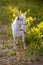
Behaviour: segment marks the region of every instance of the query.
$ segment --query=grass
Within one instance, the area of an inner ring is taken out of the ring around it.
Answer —
[[[4,27],[2,33],[0,33],[0,35],[3,35],[4,38],[2,38],[2,41],[4,39],[4,40],[8,40],[8,39],[12,40],[14,38],[12,37],[11,25],[14,20],[15,19],[16,15],[15,13],[17,13],[19,11],[19,12],[26,13],[27,18],[26,18],[26,22],[28,20],[29,25],[30,24],[30,26],[28,25],[28,29],[27,30],[30,31],[30,33],[29,36],[27,36],[28,38],[26,38],[26,41],[27,41],[27,46],[28,44],[31,44],[32,47],[31,41],[34,44],[35,40],[37,42],[37,40],[39,40],[39,38],[37,39],[37,37],[40,37],[40,35],[42,35],[43,34],[43,26],[42,25],[43,23],[41,24],[41,22],[43,22],[43,1],[42,0],[39,1],[39,0],[36,1],[36,0],[20,0],[20,1],[16,0],[14,1],[14,0],[0,0],[0,26],[1,26],[1,28],[4,26],[7,26],[7,28],[5,29]],[[41,30],[41,32],[40,31],[38,32],[36,31],[36,28],[37,30]],[[34,50],[30,49],[31,50],[31,53],[34,53],[32,52]],[[37,18],[34,20],[34,18]],[[7,46],[7,43],[5,44]],[[7,47],[10,48],[10,46]],[[43,51],[41,50],[42,53]],[[30,19],[28,20],[28,18]],[[32,20],[34,20],[33,22]],[[11,55],[13,55],[13,53]],[[31,19],[33,19],[31,20]],[[37,35],[37,34],[39,34]],[[34,39],[36,39],[34,40]],[[29,17],[30,17],[30,18]],[[31,20],[31,21],[30,21]],[[41,26],[42,26],[42,27]],[[41,27],[41,28],[40,28]],[[1,29],[0,29],[1,30]],[[31,48],[31,47],[30,47]],[[43,48],[42,48],[43,49]],[[37,50],[37,49],[36,49]]]
[[[12,51],[11,54],[11,56],[15,56],[16,54],[16,52]]]

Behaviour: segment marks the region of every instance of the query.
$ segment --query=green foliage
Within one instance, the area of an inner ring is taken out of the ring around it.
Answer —
[[[5,26],[6,24],[7,28],[4,30],[4,27],[2,33],[1,33],[4,36],[4,39],[9,39],[10,38],[10,39],[13,39],[13,37],[12,37],[11,25],[17,15],[16,15],[17,12],[24,13],[26,16],[25,18],[28,23],[28,25],[27,25],[27,32],[28,34],[27,34],[25,39],[27,45],[30,44],[30,51],[31,51],[31,53],[33,53],[36,52],[37,53],[38,51],[40,52],[40,51],[43,52],[42,50],[43,48],[42,49],[40,47],[43,41],[43,39],[41,37],[43,35],[43,1],[42,0],[38,0],[36,1],[36,0],[20,0],[19,2],[18,0],[0,0],[0,4],[1,6],[0,6],[0,26]],[[7,46],[9,48],[11,47],[8,45],[8,43],[6,42],[4,44],[5,45],[5,48]],[[14,55],[14,53],[11,53],[12,56]],[[41,50],[39,51],[39,50]],[[43,45],[42,45],[43,46]]]
[[[40,30],[41,35],[43,35],[43,21],[41,21],[41,22],[38,26],[39,32]]]
[[[40,53],[40,51],[43,53],[42,49],[40,49],[43,48],[43,44],[42,47],[41,47],[42,41],[43,43],[43,38],[41,37],[43,34],[43,21],[42,21],[39,23],[38,24],[36,20],[35,22],[36,18],[30,17],[28,18],[27,19],[28,23],[27,27],[27,31],[28,35],[27,33],[25,40],[27,45],[30,45],[30,49],[29,47],[30,51],[31,55],[32,54],[36,53],[34,54]],[[34,22],[37,23],[37,26],[35,26]]]

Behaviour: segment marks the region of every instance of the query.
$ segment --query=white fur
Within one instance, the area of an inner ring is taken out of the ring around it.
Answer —
[[[18,42],[17,37],[20,37],[21,35],[22,39],[22,42],[24,42],[24,32],[20,30],[23,29],[25,32],[26,30],[26,24],[25,26],[26,23],[22,14],[21,16],[18,16],[24,20],[22,21],[16,19],[18,18],[17,16],[12,24],[12,31],[15,43],[17,44]],[[26,47],[24,43],[25,49]]]

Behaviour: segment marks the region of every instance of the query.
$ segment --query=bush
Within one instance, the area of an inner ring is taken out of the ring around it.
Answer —
[[[41,45],[43,41],[42,42],[42,37],[41,37],[43,34],[43,21],[39,23],[36,27],[34,26],[35,25],[34,23],[34,19],[35,21],[36,19],[37,18],[33,19],[31,16],[31,18],[27,18],[29,19],[27,20],[29,24],[28,24],[27,28],[28,32],[26,32],[30,34],[26,35],[25,40],[27,45],[30,45],[30,49],[31,47],[30,52],[33,53],[39,53],[41,49]],[[31,27],[31,25],[33,26]],[[32,24],[34,24],[34,25],[33,25]]]

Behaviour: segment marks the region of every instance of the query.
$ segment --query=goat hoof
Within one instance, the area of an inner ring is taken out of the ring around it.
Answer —
[[[27,50],[26,46],[24,49]]]

